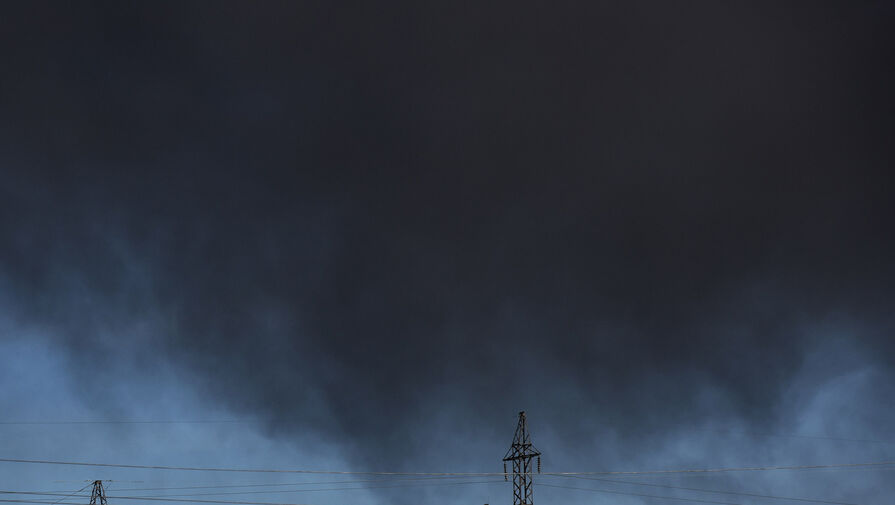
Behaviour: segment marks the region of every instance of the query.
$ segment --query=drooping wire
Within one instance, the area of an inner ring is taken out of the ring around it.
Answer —
[[[357,486],[351,487],[347,486],[326,488],[314,488],[304,489],[282,490],[253,491],[237,492],[208,493],[186,494],[151,496],[128,497],[127,499],[160,498],[176,498],[200,496],[212,496],[242,494],[276,494],[330,491],[359,490],[401,488],[415,488],[439,486],[466,485],[502,483],[504,481],[496,480],[488,480],[486,481],[472,481],[452,482],[430,483],[400,484],[376,486]],[[111,499],[122,497],[110,496]]]
[[[814,503],[833,505],[857,505],[852,503],[844,502],[795,497],[785,497],[755,493],[728,491],[706,489],[650,483],[619,480],[578,476],[552,476],[556,478],[563,477],[620,484],[651,487],[680,490],[693,491],[705,493],[733,495],[768,499]]]
[[[334,484],[369,483],[386,482],[407,481],[453,480],[464,477],[450,476],[438,476],[408,477],[396,478],[389,476],[384,476],[383,478],[367,479],[336,480],[277,483],[228,484],[163,487],[141,488],[117,488],[116,491],[151,491],[174,490],[209,489],[239,488],[262,487],[295,486]]]
[[[718,505],[741,505],[736,503],[706,500],[654,495],[606,490],[590,488],[584,488],[578,487],[547,484],[542,483],[538,485],[541,486],[556,488],[578,490],[629,496],[633,496],[671,500],[682,501],[694,503],[702,503]]]
[[[482,472],[404,472],[358,471],[302,470],[278,469],[250,469],[176,466],[98,463],[4,458],[0,458],[0,462],[38,464],[144,469],[190,471],[256,473],[324,474],[341,475],[423,476],[449,476],[466,477],[489,476],[504,476],[508,473]],[[681,469],[634,471],[553,472],[547,472],[542,475],[645,475],[695,473],[713,473],[751,471],[802,470],[871,467],[879,467],[895,465],[895,461],[812,465],[709,468],[699,469]]]
[[[364,486],[350,487],[344,486],[328,488],[317,488],[274,490],[245,491],[225,492],[183,494],[161,495],[148,495],[143,497],[182,497],[205,496],[237,495],[254,494],[279,494],[322,491],[363,489],[398,488],[463,485],[493,483],[496,482],[504,482],[499,480],[490,480],[486,481],[435,482],[409,483],[397,484],[381,486]],[[394,481],[382,480],[368,480],[364,481],[340,481],[344,483],[355,482],[360,483],[364,482],[373,483],[388,483]]]
[[[45,505],[53,505],[54,502],[47,500],[10,500],[0,499],[0,503],[42,503]],[[63,501],[65,502],[58,502],[67,505],[79,505],[74,502]]]
[[[93,484],[94,483],[90,482],[79,490],[75,491],[70,494],[59,499],[52,503],[51,505],[55,505],[62,501],[66,498],[71,497],[84,490]]]
[[[60,465],[117,468],[164,470],[218,472],[253,473],[274,473],[307,474],[356,475],[414,476],[453,476],[468,477],[504,475],[503,473],[489,472],[394,472],[372,471],[340,471],[316,470],[268,469],[249,469],[227,468],[196,467],[153,465],[118,464],[62,461],[0,458],[0,462],[15,463]]]
[[[640,471],[606,471],[584,472],[548,472],[543,475],[565,476],[586,475],[650,475],[673,474],[714,473],[766,471],[791,470],[841,469],[867,468],[888,466],[895,465],[895,461],[885,461],[881,462],[854,463],[814,465],[769,466],[753,467],[725,467],[719,468],[658,470]]]
[[[193,499],[187,497],[222,494],[228,493],[206,493],[208,494],[184,495],[144,496],[106,496],[111,500],[161,501],[169,502],[235,504],[268,505],[292,505],[267,502],[234,501]],[[503,483],[499,480],[482,481],[445,482],[433,483],[402,484],[383,486],[365,486],[303,489],[283,491],[268,491],[272,493],[301,492],[338,491],[396,488],[413,488],[437,486]],[[0,494],[54,496],[61,496],[57,493],[28,491],[10,491],[0,490]],[[64,495],[60,501],[73,495]],[[39,503],[51,503],[46,500]]]
[[[243,424],[256,423],[256,421],[236,420],[84,420],[78,421],[72,420],[70,421],[0,421],[0,425],[79,425],[102,424]]]

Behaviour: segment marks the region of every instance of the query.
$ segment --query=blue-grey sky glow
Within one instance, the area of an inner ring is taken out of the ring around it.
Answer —
[[[104,480],[110,505],[304,504],[309,505],[511,505],[511,484],[501,474],[519,411],[526,410],[534,444],[544,454],[533,492],[537,505],[786,504],[887,505],[895,491],[895,178],[893,174],[895,9],[892,2],[625,2],[229,1],[214,2],[19,2],[0,15],[0,483],[0,504],[87,505],[93,480]]]

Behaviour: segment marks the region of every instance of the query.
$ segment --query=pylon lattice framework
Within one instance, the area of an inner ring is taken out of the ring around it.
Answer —
[[[532,492],[532,459],[537,457],[537,470],[539,474],[541,469],[540,452],[532,445],[530,435],[528,431],[525,411],[519,412],[519,418],[513,441],[503,460],[505,479],[507,478],[506,461],[512,461],[513,471],[513,505],[533,505]]]
[[[101,480],[95,480],[93,483],[93,487],[90,500],[90,505],[107,505],[107,502],[103,486]]]

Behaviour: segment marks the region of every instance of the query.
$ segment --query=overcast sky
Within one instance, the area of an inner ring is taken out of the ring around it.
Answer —
[[[892,171],[895,127],[895,4],[880,1],[414,2],[22,2],[4,7],[0,29],[0,458],[178,466],[404,472],[499,472],[520,410],[526,410],[545,473],[895,462],[895,176]],[[895,487],[895,465],[831,470],[789,470],[627,477],[642,485],[536,475],[534,499],[539,504],[788,503],[765,495],[864,505],[890,504]],[[0,462],[0,491],[74,491],[92,479],[111,479],[109,496],[148,496],[141,488],[364,480],[356,476],[215,473]],[[511,485],[499,477],[322,485],[362,489],[203,496],[199,499],[338,505],[512,504]],[[2,498],[84,504],[87,498],[7,494]],[[234,492],[248,488],[207,488],[195,493]],[[715,494],[656,485],[742,493]],[[70,421],[166,421],[103,424]],[[158,503],[109,499],[111,505]]]

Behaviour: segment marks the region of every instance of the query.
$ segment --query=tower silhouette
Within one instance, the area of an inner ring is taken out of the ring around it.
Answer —
[[[513,505],[533,505],[532,494],[532,459],[537,456],[537,470],[540,474],[541,464],[540,459],[541,453],[533,447],[527,427],[526,414],[521,410],[513,441],[504,458],[504,475],[507,480],[506,462],[511,460],[513,468]]]
[[[95,480],[93,483],[93,487],[90,500],[90,505],[107,505],[107,502],[102,482],[101,480]]]

